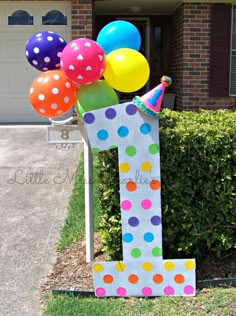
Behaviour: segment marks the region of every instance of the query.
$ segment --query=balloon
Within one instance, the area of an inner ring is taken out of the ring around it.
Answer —
[[[141,37],[139,32],[137,28],[131,23],[127,21],[119,20],[107,24],[105,27],[103,27],[99,33],[96,41],[102,47],[106,54],[108,54],[112,51],[121,48],[128,48],[133,49],[139,51],[141,44]]]
[[[101,78],[105,69],[106,63],[104,50],[94,41],[89,39],[83,38],[79,38],[81,39],[76,39],[67,44],[61,55],[61,65],[62,69],[68,78],[77,83],[82,84],[86,84],[94,82]]]
[[[35,111],[40,115],[46,117],[51,117],[51,118],[60,116],[64,114],[75,104],[76,100],[77,85],[66,77],[64,73],[60,70],[53,70],[41,73],[40,75],[35,78],[30,88],[29,98],[32,106]]]
[[[117,94],[111,86],[104,80],[99,80],[94,83],[87,85],[83,85],[77,93],[77,103],[76,107],[78,114],[82,116],[83,112],[91,111],[109,106],[114,105],[119,103],[119,99]]]
[[[148,80],[150,74],[150,70],[148,62],[144,56],[140,53],[132,49],[125,48],[116,50],[107,55],[106,60],[107,63],[106,68],[104,75],[105,80],[115,89],[118,91],[127,93],[136,91],[143,87]]]
[[[40,32],[36,33],[30,37],[26,44],[25,50],[25,54],[28,61],[33,67],[40,71],[46,71],[56,69],[60,69],[60,57],[63,50],[67,44],[63,38],[59,35],[53,32],[46,31],[44,32]]]

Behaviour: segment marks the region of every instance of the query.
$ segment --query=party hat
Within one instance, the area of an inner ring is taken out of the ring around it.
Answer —
[[[142,96],[141,97],[137,96],[135,96],[133,100],[134,104],[146,114],[152,116],[156,118],[160,118],[160,110],[165,90],[165,88],[170,86],[172,82],[172,78],[168,76],[164,76],[160,79],[161,83],[153,89],[148,92]]]

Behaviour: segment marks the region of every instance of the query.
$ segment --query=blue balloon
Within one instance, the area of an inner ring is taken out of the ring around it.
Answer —
[[[133,49],[139,51],[141,44],[141,36],[138,30],[135,25],[127,21],[119,20],[118,21],[114,21],[108,24],[102,28],[97,37],[97,42],[103,49],[106,55],[110,53],[111,51],[122,48],[128,48]]]

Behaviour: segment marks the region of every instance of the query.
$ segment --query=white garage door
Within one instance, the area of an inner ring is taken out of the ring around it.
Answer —
[[[58,1],[42,2],[38,1],[32,2],[22,2],[18,1],[4,2],[0,1],[0,6],[0,124],[7,123],[48,123],[49,120],[35,113],[29,103],[28,97],[30,85],[34,79],[40,72],[31,66],[28,62],[25,56],[25,46],[28,39],[35,33],[39,31],[53,31],[61,35],[67,42],[71,40],[71,11],[70,2],[56,2]]]

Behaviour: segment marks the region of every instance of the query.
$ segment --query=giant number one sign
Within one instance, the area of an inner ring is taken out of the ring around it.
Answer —
[[[148,296],[177,295],[190,296],[195,295],[195,259],[185,259],[163,260],[162,237],[162,222],[160,188],[160,163],[159,140],[159,120],[145,114],[137,109],[134,104],[129,102],[85,113],[84,118],[85,125],[91,146],[96,152],[107,150],[116,146],[118,150],[120,185],[120,202],[122,225],[123,262],[93,262],[93,273],[95,293],[97,297],[116,296]]]

